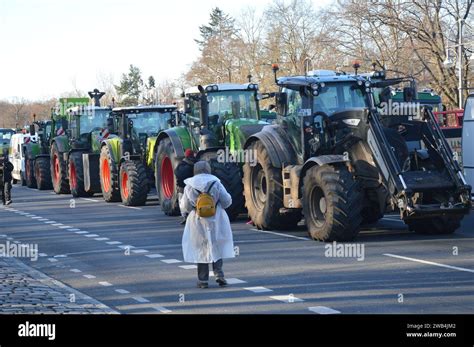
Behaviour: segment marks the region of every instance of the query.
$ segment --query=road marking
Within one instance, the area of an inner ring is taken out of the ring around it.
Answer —
[[[117,289],[114,291],[120,294],[130,294],[130,292],[124,289]]]
[[[78,269],[70,269],[71,272],[76,273],[81,273],[82,271]]]
[[[83,236],[90,238],[95,237],[99,237],[99,235],[97,234],[87,234],[86,236],[86,234]]]
[[[61,226],[58,228],[63,229],[67,229],[72,227],[70,226]]]
[[[179,263],[182,261],[175,259],[162,259],[164,260],[160,260],[163,262],[169,264]]]
[[[139,254],[147,253],[150,251],[142,249],[138,249],[136,250],[132,250],[132,253]]]
[[[318,314],[338,314],[342,312],[335,310],[328,307],[322,306],[317,306],[313,307],[309,307],[308,310]]]
[[[48,258],[48,261],[53,262],[57,262],[58,260],[54,258]]]
[[[38,219],[38,221],[45,222],[50,220],[46,219],[42,218],[43,219]]]
[[[142,210],[142,208],[134,207],[132,206],[118,205],[119,206],[126,208],[138,210]]]
[[[82,276],[88,279],[95,279],[96,277],[96,276],[88,274]]]
[[[158,311],[162,313],[171,313],[172,311],[164,307],[160,306],[154,306],[153,308]]]
[[[264,287],[258,286],[256,287],[249,287],[243,288],[246,290],[251,291],[255,293],[259,293],[270,292],[274,290],[272,290]]]
[[[124,250],[136,248],[134,246],[128,245],[122,245],[117,247]]]
[[[97,283],[99,284],[106,287],[113,286],[112,284],[106,281],[102,281]]]
[[[28,214],[25,215],[25,216],[30,218],[35,217],[36,217],[36,215]]]
[[[123,242],[115,241],[109,241],[111,242],[106,242],[107,244],[112,245],[117,245],[122,243]]]
[[[164,257],[163,255],[159,254],[150,254],[148,255],[144,255],[147,257],[152,259],[156,258],[160,258]]]
[[[99,200],[92,199],[88,198],[81,198],[81,200],[83,200],[93,202],[99,202]]]
[[[54,258],[65,258],[68,256],[66,255],[58,255],[54,256]]]
[[[290,238],[307,241],[312,241],[310,238],[306,237],[300,237],[292,235],[289,235],[281,233],[270,231],[265,230],[251,229],[251,230],[262,233],[266,233],[276,235],[285,237]]]
[[[401,256],[387,253],[388,254],[382,254],[389,257],[407,260],[420,263],[451,269],[461,271],[467,272],[474,273],[474,270],[470,269],[453,266],[443,264],[419,259]]]
[[[63,224],[59,223],[56,223],[52,224],[52,226],[57,226],[55,227],[63,226]]]
[[[102,241],[111,240],[109,238],[103,237],[98,237],[100,238],[96,238],[94,239],[98,241]]]
[[[188,270],[193,269],[197,269],[197,266],[195,265],[183,265],[179,266],[180,268]]]
[[[54,221],[49,221],[45,222],[45,224],[53,224],[57,222]]]
[[[132,297],[132,299],[140,303],[146,303],[151,302],[147,299],[142,297]]]
[[[78,231],[74,233],[78,234],[83,235],[85,234],[88,234],[88,232],[86,231]]]
[[[42,257],[46,257],[49,256],[45,253],[39,253],[39,256]]]
[[[80,231],[80,229],[75,228],[71,228],[67,230],[73,232]]]
[[[239,278],[228,278],[227,281],[227,283],[232,285],[234,284],[238,284],[247,283],[246,281],[238,279]]]
[[[34,219],[42,220],[44,218],[37,216],[31,218]]]
[[[298,298],[293,295],[289,295],[271,296],[269,297],[275,300],[276,300],[289,303],[302,302],[305,300]]]

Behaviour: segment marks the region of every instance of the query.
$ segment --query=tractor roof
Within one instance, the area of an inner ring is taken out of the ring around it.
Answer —
[[[237,84],[231,83],[223,83],[221,84],[211,84],[202,86],[206,92],[230,91],[244,91],[251,90],[255,91],[258,90],[258,84],[254,83]],[[184,94],[199,94],[200,92],[198,86],[194,86],[186,90]]]
[[[381,71],[376,71],[368,73],[364,73],[356,75],[354,74],[348,74],[344,72],[340,72],[329,70],[315,70],[313,71],[309,71],[307,76],[294,76],[282,77],[278,78],[278,85],[285,85],[310,86],[311,84],[318,83],[356,82],[362,80],[364,81],[368,79],[385,79],[385,72]]]
[[[113,109],[112,112],[115,113],[132,113],[153,112],[171,112],[177,109],[177,105],[152,105],[148,106],[140,106],[122,107],[118,107]]]
[[[91,105],[86,105],[88,106],[78,106],[72,107],[68,109],[67,110],[68,113],[80,114],[85,113],[83,114],[88,114],[97,111],[110,111],[113,109],[110,107],[99,107]]]

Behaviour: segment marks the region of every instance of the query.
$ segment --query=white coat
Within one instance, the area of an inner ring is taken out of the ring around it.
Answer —
[[[185,227],[182,242],[184,261],[191,263],[212,263],[224,258],[234,258],[234,247],[231,227],[229,219],[225,209],[231,205],[232,199],[229,194],[216,176],[208,174],[200,174],[183,181],[186,185],[180,203],[181,212],[189,212]],[[216,181],[210,192],[216,203],[216,213],[214,217],[202,218],[197,215],[194,207],[199,194],[197,190],[201,192],[206,192],[212,181]]]

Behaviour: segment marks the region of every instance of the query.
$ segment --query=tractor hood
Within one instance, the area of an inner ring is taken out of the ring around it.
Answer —
[[[248,138],[254,134],[262,130],[264,126],[268,125],[268,123],[262,121],[249,119],[233,119],[226,121],[225,127],[226,137],[226,144],[232,152],[243,148],[243,146]]]

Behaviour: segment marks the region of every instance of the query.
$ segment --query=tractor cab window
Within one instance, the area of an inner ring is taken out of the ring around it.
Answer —
[[[211,126],[216,126],[223,123],[225,120],[232,119],[239,119],[243,118],[248,119],[258,119],[257,102],[255,91],[223,91],[217,92],[209,93],[208,97],[209,107],[209,122]]]
[[[91,110],[90,112],[86,112],[80,116],[80,130],[81,134],[87,134],[93,131],[100,131],[107,126],[107,119],[110,111],[106,110]]]
[[[16,133],[12,130],[3,129],[5,130],[0,130],[0,140],[11,140],[12,135]]]
[[[313,103],[313,112],[323,112],[330,116],[334,113],[349,108],[362,108],[367,107],[366,99],[361,89],[354,83],[342,83],[327,83],[321,90],[319,96],[315,97]]]
[[[144,137],[157,136],[161,129],[165,129],[171,118],[171,113],[168,112],[164,113],[155,111],[151,112],[144,112],[137,114],[133,121],[133,134],[139,137]]]

